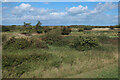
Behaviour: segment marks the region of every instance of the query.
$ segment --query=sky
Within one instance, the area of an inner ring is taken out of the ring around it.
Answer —
[[[10,2],[4,1],[2,4],[2,24],[5,25],[23,25],[24,22],[29,22],[33,25],[37,24],[37,21],[40,20],[43,26],[44,25],[102,25],[100,26],[109,25],[117,25],[118,23],[118,2]],[[90,1],[94,1],[96,0],[92,0]],[[86,0],[89,1],[91,0]],[[102,1],[104,0],[100,0]]]
[[[0,1],[5,2],[119,2],[120,0],[0,0]]]

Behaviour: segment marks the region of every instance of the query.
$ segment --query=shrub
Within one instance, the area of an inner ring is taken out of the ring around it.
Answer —
[[[85,27],[84,30],[92,30],[92,27],[88,26],[89,27]]]
[[[114,26],[110,26],[110,29],[113,30],[114,28]]]
[[[31,47],[44,49],[48,49],[48,45],[46,44],[47,43],[41,40],[35,39],[31,39],[33,40],[30,40],[32,44]]]
[[[97,36],[99,41],[102,43],[108,43],[108,41],[110,38],[110,37],[103,35],[101,36]]]
[[[76,49],[80,51],[82,51],[89,50],[98,46],[99,46],[99,42],[98,42],[97,38],[93,37],[84,37],[80,36],[79,38],[75,39],[75,40],[71,45],[71,47]]]
[[[44,27],[44,32],[46,33],[50,31],[51,29],[52,31],[52,29],[48,27]]]
[[[67,43],[67,42],[61,35],[61,31],[59,29],[55,29],[53,30],[52,30],[45,35],[42,39],[42,40],[51,45],[60,45],[58,46],[62,45],[66,45]]]
[[[69,35],[71,32],[71,28],[67,27],[63,27],[62,30],[62,35]]]
[[[6,32],[11,30],[6,26],[2,26],[2,32]]]
[[[6,42],[3,46],[3,49],[13,49],[11,50],[18,49],[24,49],[30,47],[31,44],[30,43],[28,40],[21,38],[16,38],[12,37],[11,39]]]
[[[2,36],[2,41],[4,44],[7,40],[7,36],[8,35],[4,34]]]
[[[40,25],[42,24],[39,20],[38,23],[36,25],[36,32],[38,33],[42,33],[43,31],[43,27]]]
[[[36,53],[22,54],[21,55],[15,54],[10,54],[6,53],[8,54],[3,54],[2,57],[2,68],[8,71],[9,73],[6,74],[13,75],[14,75],[18,77],[22,75],[24,73],[29,71],[30,69],[31,71],[32,66],[31,68],[31,64],[27,64],[25,63],[30,63],[31,61],[34,62],[40,61],[38,62],[42,61],[46,61],[51,60],[52,57],[53,59],[53,55],[52,54],[44,53]],[[14,71],[11,71],[12,70]]]
[[[84,31],[84,28],[80,28],[79,27],[78,32],[80,32]]]

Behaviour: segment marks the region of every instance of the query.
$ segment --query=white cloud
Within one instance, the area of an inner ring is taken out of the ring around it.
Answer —
[[[74,7],[67,9],[68,14],[74,14],[72,15],[76,14],[80,14],[85,13],[88,11],[88,7],[86,5],[85,7],[81,5],[77,6],[79,7]]]
[[[31,8],[31,6],[32,5],[23,3],[19,6],[16,6],[15,9],[19,9],[17,10],[22,9],[24,10],[25,8],[25,10]]]
[[[93,13],[99,13],[112,9],[117,8],[119,6],[116,4],[114,4],[110,2],[107,2],[103,4],[101,3],[97,4],[95,9],[92,11],[90,12]]]

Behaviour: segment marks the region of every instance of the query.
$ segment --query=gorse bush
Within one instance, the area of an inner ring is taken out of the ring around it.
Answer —
[[[61,30],[59,29],[56,29],[52,30],[45,35],[42,39],[42,40],[51,45],[58,45],[59,46],[66,45],[68,41],[65,40],[67,39],[64,39],[61,35]]]
[[[10,55],[12,54],[3,54],[2,57],[2,68],[5,69],[10,70],[11,72],[15,72],[13,73],[7,73],[10,75],[14,75],[19,77],[20,76],[24,73],[31,70],[31,68],[32,68],[30,64],[26,64],[26,63],[30,63],[31,61],[34,62],[40,61],[38,62],[42,61],[46,61],[45,62],[51,59],[52,57],[53,59],[53,55],[51,54],[45,53],[41,52],[43,53],[36,53],[22,54],[21,55],[15,54]],[[13,71],[11,71],[12,69]],[[14,74],[15,73],[17,74]]]
[[[83,36],[85,37],[81,36],[79,38],[75,39],[71,45],[70,44],[71,47],[76,49],[80,51],[84,51],[89,50],[91,49],[99,46],[99,40],[98,42],[97,38],[93,37],[87,37]]]
[[[12,37],[11,39],[6,42],[3,46],[3,49],[9,49],[13,50],[18,49],[24,49],[30,47],[31,43],[27,40],[22,38],[16,38]]]
[[[53,30],[47,26],[45,28],[44,26],[44,32],[46,33],[51,31],[49,30]]]
[[[102,36],[97,36],[98,40],[102,43],[108,43],[108,42],[110,38],[109,36],[101,35]]]
[[[61,34],[64,35],[69,35],[71,32],[71,28],[67,27],[63,27],[62,30]]]
[[[46,42],[43,41],[38,39],[33,39],[33,38],[30,40],[32,45],[30,46],[34,48],[35,48],[48,49],[48,44],[47,46]]]
[[[2,39],[3,45],[7,40],[7,35],[5,34],[2,35]]]
[[[84,31],[84,28],[80,28],[79,27],[78,32],[80,32]]]
[[[9,27],[5,26],[2,26],[2,32],[5,32],[10,31]]]
[[[84,30],[92,30],[92,27],[88,26],[89,27],[85,26]]]

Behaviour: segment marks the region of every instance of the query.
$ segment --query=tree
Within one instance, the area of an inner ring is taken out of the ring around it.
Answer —
[[[24,21],[24,26],[26,27],[30,27],[31,25],[31,23],[25,23]]]
[[[22,34],[32,35],[31,34],[32,28],[30,27],[32,27],[31,24],[32,23],[28,23],[24,22],[24,25],[22,31],[23,31]]]
[[[42,33],[43,28],[42,27],[41,25],[43,24],[39,21],[38,22],[36,25],[36,32],[38,33]]]

